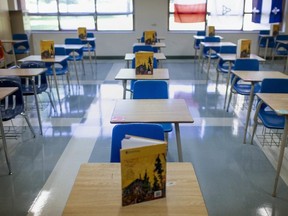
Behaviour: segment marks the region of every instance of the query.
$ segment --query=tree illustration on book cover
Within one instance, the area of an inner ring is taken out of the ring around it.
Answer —
[[[166,196],[166,152],[155,155],[156,154],[150,154],[150,156],[138,157],[133,157],[121,160],[122,184],[122,206],[125,206],[138,203],[157,199],[162,198]]]

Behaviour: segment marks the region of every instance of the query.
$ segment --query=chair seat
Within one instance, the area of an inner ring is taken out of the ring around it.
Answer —
[[[224,65],[226,64],[222,65],[218,65],[217,67],[217,70],[222,72],[223,73],[228,73],[229,71],[229,65]],[[235,68],[232,66],[231,69],[232,70]]]
[[[66,75],[64,74],[68,73],[67,69],[59,68],[55,68],[55,71],[56,75]],[[54,75],[53,70],[54,69],[50,68],[46,71],[46,75],[49,76],[53,76]]]
[[[260,119],[265,127],[272,129],[282,129],[284,128],[285,120],[284,116],[280,116],[278,115],[273,111],[267,111],[265,112],[259,112],[259,116],[258,114],[259,119]]]
[[[171,123],[159,123],[162,125],[164,133],[165,132],[170,132],[174,129],[173,128]]]
[[[234,85],[234,89],[238,94],[245,95],[250,95],[251,87],[251,85],[249,84],[236,84]],[[254,85],[254,93],[255,93],[259,92],[261,87],[260,84],[259,85],[258,83]]]
[[[95,47],[83,47],[83,52],[90,52],[88,51],[93,52],[95,51]]]
[[[218,53],[211,53],[210,56],[211,59],[218,59],[219,58],[217,54]],[[209,58],[209,54],[204,54],[205,59],[206,58]]]
[[[28,54],[29,52],[29,50],[23,49],[15,49],[14,52],[16,54]]]
[[[75,55],[75,61],[82,61],[83,57],[84,56]],[[74,61],[74,57],[70,55],[67,59],[67,61]]]

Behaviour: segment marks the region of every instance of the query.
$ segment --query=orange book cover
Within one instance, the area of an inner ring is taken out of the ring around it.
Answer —
[[[153,73],[153,59],[154,53],[152,52],[146,52],[142,51],[144,52],[139,52],[135,53],[135,66],[136,74],[139,75],[152,75]]]
[[[87,37],[87,31],[86,27],[78,27],[78,37],[81,39],[86,39]]]
[[[44,59],[54,58],[55,57],[55,53],[54,42],[53,40],[41,40],[40,43],[40,48],[41,58]]]
[[[122,141],[122,149],[120,150],[121,170],[122,205],[123,206],[144,202],[166,197],[166,160],[167,144],[165,141],[127,135]]]
[[[156,42],[156,31],[145,31],[144,34],[144,40],[145,44],[149,44],[149,45],[157,43]]]
[[[249,39],[240,39],[238,40],[237,49],[237,54],[236,52],[237,58],[246,58],[250,56],[251,50],[251,40]]]

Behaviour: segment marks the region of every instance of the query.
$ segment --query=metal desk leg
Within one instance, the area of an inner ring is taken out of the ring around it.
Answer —
[[[123,88],[123,99],[126,99],[126,95],[127,85],[127,80],[123,80],[122,82]]]
[[[245,126],[244,137],[244,144],[246,143],[246,139],[247,131],[249,123],[251,111],[252,110],[252,106],[254,98],[254,82],[252,82],[251,85],[251,89],[250,93],[249,102],[247,113]]]
[[[40,112],[39,107],[38,99],[37,96],[37,92],[35,83],[34,79],[31,79],[33,86],[34,95],[35,99],[36,107],[38,119],[40,130],[40,134],[43,135],[42,125]]]
[[[62,112],[62,108],[61,104],[59,91],[58,86],[57,77],[56,73],[55,66],[56,65],[52,64],[53,73],[55,85],[58,99],[59,104],[60,108],[61,113]]]
[[[286,115],[285,118],[285,125],[284,130],[282,136],[280,147],[279,157],[278,159],[277,170],[275,179],[273,192],[272,195],[274,197],[276,196],[276,192],[279,178],[282,165],[284,154],[286,144],[286,140],[288,133],[288,115]]]
[[[78,86],[79,84],[78,71],[77,72],[76,61],[75,52],[73,49],[72,53],[73,51],[73,57],[74,67],[76,75]]]
[[[10,162],[10,161],[7,149],[6,137],[5,136],[4,128],[2,120],[2,114],[0,110],[0,128],[2,136],[3,146],[4,151],[7,164],[9,172],[9,175],[13,174],[12,173]]]
[[[180,134],[179,123],[175,123],[176,138],[178,151],[178,156],[179,162],[183,162],[182,150],[181,141]]]

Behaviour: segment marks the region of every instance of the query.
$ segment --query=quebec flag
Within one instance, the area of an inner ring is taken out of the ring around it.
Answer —
[[[252,22],[257,23],[278,23],[282,22],[282,12],[283,14],[282,7],[282,0],[253,0],[252,5]]]

